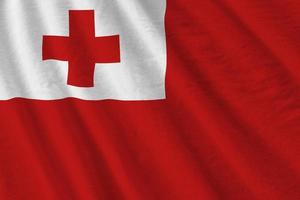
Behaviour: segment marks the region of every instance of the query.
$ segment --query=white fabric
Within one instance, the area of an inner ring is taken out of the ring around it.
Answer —
[[[19,97],[34,99],[48,100],[72,97],[89,100],[111,99],[122,100],[144,100],[165,99],[166,45],[164,20],[166,5],[166,0],[39,0],[0,0],[0,100],[4,100]],[[120,34],[121,63],[105,64],[97,64],[95,68],[95,88],[81,88],[67,85],[68,62],[53,60],[42,61],[42,39],[43,35],[69,36],[69,10],[95,10],[96,37]]]

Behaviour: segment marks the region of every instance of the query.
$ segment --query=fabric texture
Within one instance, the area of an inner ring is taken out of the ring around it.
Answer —
[[[168,0],[166,18],[167,54],[166,99],[154,101],[85,101],[72,98],[50,101],[29,100],[19,98],[0,102],[0,200],[97,200],[101,199],[176,200],[214,200],[218,199],[239,200],[300,200],[300,37],[300,0]]]

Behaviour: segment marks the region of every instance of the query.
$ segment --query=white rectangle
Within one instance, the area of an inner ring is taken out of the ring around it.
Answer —
[[[131,0],[127,1],[121,0],[44,0],[1,0],[0,5],[0,99],[4,100],[19,97],[34,99],[48,100],[72,97],[89,100],[113,99],[120,100],[152,100],[165,98],[166,47],[164,20],[166,7],[166,0]],[[121,63],[97,64],[95,68],[94,81],[94,87],[84,88],[67,85],[68,69],[68,62],[55,60],[47,61],[42,61],[42,39],[44,35],[69,36],[69,10],[95,10],[95,25],[97,37],[113,35],[120,35]]]

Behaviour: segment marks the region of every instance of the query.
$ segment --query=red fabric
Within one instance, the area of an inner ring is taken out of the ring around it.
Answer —
[[[107,199],[142,199],[201,200],[226,199],[296,200],[300,198],[300,73],[300,2],[296,0],[169,0],[166,17],[168,55],[167,86],[167,100],[138,102],[100,101],[86,101],[71,99],[52,101],[40,101],[17,99],[0,102],[0,200],[57,200],[82,199],[86,200]]]

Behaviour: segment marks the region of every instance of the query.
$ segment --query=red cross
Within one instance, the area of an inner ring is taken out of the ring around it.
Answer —
[[[67,84],[79,87],[94,87],[94,72],[96,63],[116,63],[120,62],[120,56],[119,35],[100,37],[95,37],[95,31],[94,10],[71,10],[69,13],[70,32],[69,37],[63,36],[43,36],[43,60],[52,59],[64,61],[68,61],[69,65],[68,72],[68,79]]]

